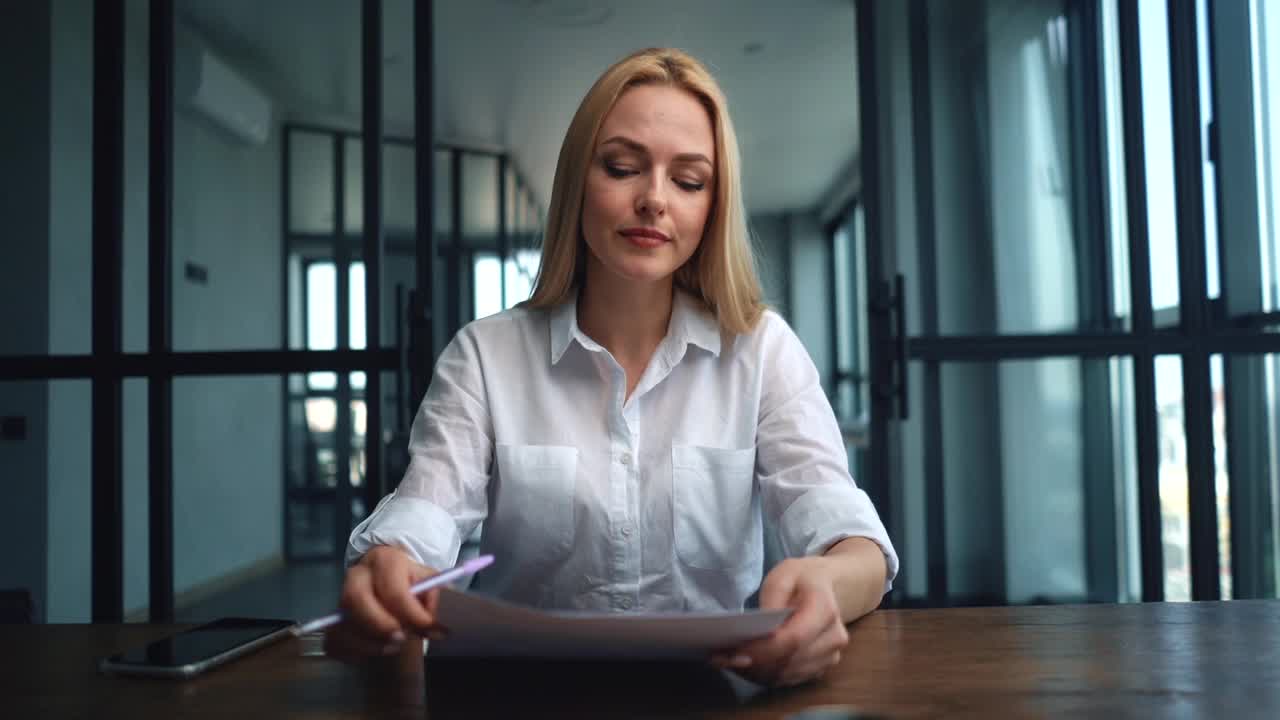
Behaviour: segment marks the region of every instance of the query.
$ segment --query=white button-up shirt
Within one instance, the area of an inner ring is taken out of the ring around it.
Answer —
[[[480,551],[496,557],[470,587],[514,602],[549,608],[628,611],[741,610],[762,582],[766,526],[785,557],[819,555],[844,537],[868,537],[882,548],[888,567],[887,591],[898,567],[898,558],[873,505],[851,478],[842,436],[812,360],[785,321],[769,310],[751,333],[723,337],[715,319],[700,302],[678,290],[667,332],[629,399],[625,371],[609,352],[579,330],[575,300],[548,311],[517,308],[470,323],[445,348],[411,430],[409,468],[401,482],[351,534],[346,560],[351,564],[376,544],[396,545],[424,564],[440,570],[455,565],[462,542],[483,522]]]

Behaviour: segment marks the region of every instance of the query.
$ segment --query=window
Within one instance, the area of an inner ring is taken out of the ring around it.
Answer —
[[[479,319],[513,307],[530,297],[542,253],[534,250],[518,250],[506,260],[505,276],[496,253],[477,253],[473,262],[473,278],[475,318]]]

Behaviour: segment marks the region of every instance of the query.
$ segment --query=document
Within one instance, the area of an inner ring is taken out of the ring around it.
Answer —
[[[437,609],[439,622],[449,630],[447,639],[431,641],[428,653],[433,656],[491,656],[584,659],[673,660],[705,660],[715,651],[731,650],[748,641],[767,635],[781,624],[792,610],[703,613],[643,613],[621,614],[598,612],[537,610],[470,593],[443,588]]]

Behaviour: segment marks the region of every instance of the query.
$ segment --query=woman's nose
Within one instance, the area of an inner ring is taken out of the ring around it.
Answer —
[[[655,180],[647,184],[643,191],[637,196],[636,210],[639,215],[646,215],[660,216],[665,213],[666,205],[665,191],[660,178],[655,178]]]

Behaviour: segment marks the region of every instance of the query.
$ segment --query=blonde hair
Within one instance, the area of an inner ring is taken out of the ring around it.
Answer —
[[[633,53],[606,70],[584,97],[569,127],[559,155],[544,235],[542,258],[532,297],[523,305],[534,308],[552,307],[567,301],[583,278],[586,251],[581,222],[586,174],[603,120],[624,92],[637,85],[656,84],[684,89],[700,100],[711,117],[715,139],[716,190],[699,249],[675,273],[674,284],[700,298],[715,315],[722,330],[735,335],[752,330],[765,309],[748,234],[741,187],[739,150],[723,92],[702,63],[680,50],[651,48]]]

